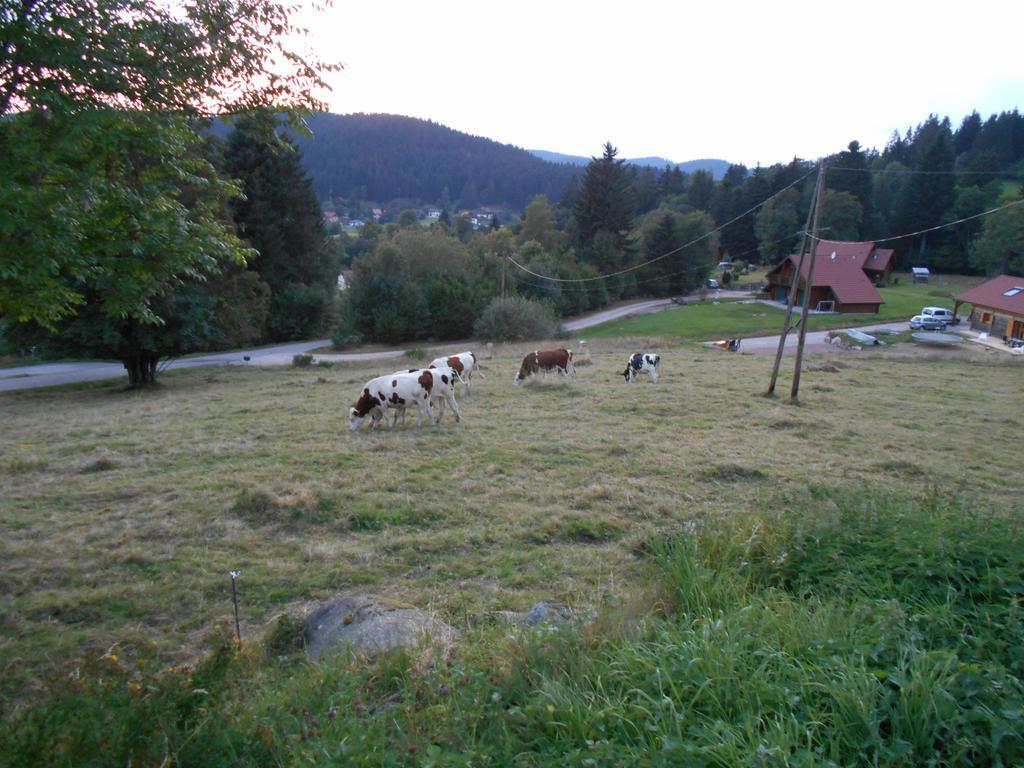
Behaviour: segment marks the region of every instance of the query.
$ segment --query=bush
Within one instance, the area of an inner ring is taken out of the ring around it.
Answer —
[[[309,354],[300,353],[293,356],[292,363],[294,367],[308,367],[312,364],[313,356]]]
[[[497,341],[521,341],[555,337],[561,333],[560,323],[548,304],[532,301],[519,297],[495,298],[486,308],[474,326],[474,334],[481,339]]]

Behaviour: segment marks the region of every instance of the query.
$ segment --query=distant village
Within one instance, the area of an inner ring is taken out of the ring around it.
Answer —
[[[398,214],[406,210],[411,210],[416,213],[419,220],[428,223],[441,221],[444,213],[443,209],[436,207],[414,208],[386,208],[374,207],[367,210],[360,215],[348,215],[351,213],[340,205],[335,210],[325,207],[323,218],[328,231],[338,235],[342,230],[355,231],[365,226],[369,219],[382,225],[396,220]],[[499,224],[512,216],[507,210],[486,206],[474,209],[460,209],[449,214],[453,217],[464,215],[475,230],[485,230],[492,227],[497,217]]]

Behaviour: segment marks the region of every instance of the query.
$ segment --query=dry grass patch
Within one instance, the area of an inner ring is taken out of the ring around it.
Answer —
[[[572,342],[495,346],[471,397],[461,398],[462,424],[447,419],[439,426],[351,433],[346,410],[367,378],[402,367],[393,360],[315,368],[195,370],[168,375],[154,393],[126,393],[116,384],[0,396],[0,471],[0,659],[20,661],[4,676],[3,695],[8,698],[48,663],[131,636],[155,641],[169,658],[186,653],[202,630],[231,615],[229,570],[242,570],[239,585],[245,626],[260,626],[287,606],[358,590],[433,608],[452,621],[494,609],[526,610],[539,598],[585,605],[605,596],[607,583],[626,594],[646,580],[646,566],[632,551],[654,531],[777,504],[789,490],[817,481],[883,485],[912,495],[925,483],[955,489],[1004,509],[1019,509],[1019,489],[1006,480],[1020,475],[1012,452],[1020,427],[1004,415],[1017,409],[1021,366],[981,364],[967,358],[869,355],[845,357],[835,373],[805,370],[801,407],[761,396],[770,375],[770,356],[724,355],[656,340],[594,341],[575,384],[553,377],[516,388],[512,382],[523,354],[539,347],[570,346]],[[639,349],[655,349],[664,356],[659,384],[625,385],[620,374],[626,356]]]

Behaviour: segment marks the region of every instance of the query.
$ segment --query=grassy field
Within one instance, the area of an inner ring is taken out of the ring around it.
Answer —
[[[647,315],[639,316],[604,324],[582,332],[581,337],[589,339],[640,336],[661,336],[692,340],[707,340],[750,336],[775,335],[781,332],[785,310],[758,303],[738,303],[726,300],[717,304],[710,300]],[[879,289],[885,302],[877,314],[812,315],[809,330],[820,330],[896,321],[908,320],[925,306],[955,307],[952,296],[980,282],[980,278],[954,276],[942,278],[944,284],[913,284],[903,277],[898,284]],[[963,317],[966,310],[962,306],[960,312]]]
[[[525,610],[538,599],[556,599],[583,610],[641,615],[651,612],[656,568],[642,554],[652,540],[698,520],[713,531],[771,510],[833,508],[829,498],[868,492],[909,500],[943,497],[973,509],[1021,515],[1018,459],[1020,362],[961,349],[928,354],[896,349],[824,358],[804,373],[801,405],[761,397],[770,373],[771,357],[730,355],[674,342],[596,340],[574,386],[553,380],[511,385],[523,347],[502,347],[484,364],[488,379],[462,401],[463,423],[355,434],[348,430],[347,410],[364,380],[405,362],[300,369],[212,368],[168,375],[154,392],[126,393],[113,384],[0,396],[0,473],[0,659],[5,710],[40,693],[47,673],[105,657],[112,646],[145,649],[163,663],[193,660],[214,625],[231,617],[229,570],[241,570],[242,636],[251,640],[284,611],[298,616],[314,602],[339,592],[378,594],[426,609],[466,630],[480,614],[501,609]],[[628,351],[651,348],[664,354],[662,381],[626,386],[619,375]],[[273,685],[277,704],[295,673],[303,686],[321,684],[321,672],[277,672],[260,665],[243,674],[249,685]],[[485,656],[507,672],[508,665],[470,644],[462,661],[478,671],[482,687],[495,672],[475,656]]]

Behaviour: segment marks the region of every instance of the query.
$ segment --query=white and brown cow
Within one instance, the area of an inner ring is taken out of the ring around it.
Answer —
[[[485,378],[476,357],[475,353],[468,351],[449,356],[437,358],[430,363],[429,368],[439,368],[448,367],[454,370],[458,375],[458,382],[465,383],[466,395],[470,395],[470,383],[474,372],[479,372],[481,379]]]
[[[573,363],[573,354],[570,350],[562,348],[530,352],[523,358],[520,369],[513,383],[518,386],[528,377],[542,371],[545,375],[550,371],[556,371],[570,380],[575,380],[576,373]]]
[[[393,429],[398,414],[408,406],[415,405],[419,411],[418,427],[426,420],[431,420],[429,403],[435,377],[426,371],[418,373],[402,373],[378,377],[367,382],[359,398],[350,410],[350,424],[352,430],[358,430],[368,416],[371,420],[371,429],[376,429],[388,409],[395,411],[390,424]]]
[[[647,373],[650,377],[652,383],[657,383],[660,370],[660,355],[647,353],[635,353],[629,357],[626,368],[623,373],[625,379],[627,383],[632,383],[640,373]]]
[[[456,371],[446,366],[427,369],[409,369],[397,372],[399,374],[415,374],[419,375],[425,373],[432,377],[432,384],[428,401],[432,423],[440,423],[446,404],[451,408],[457,422],[461,421],[461,415],[454,396],[454,386],[459,377]],[[401,416],[404,424],[404,408],[396,409],[396,416]],[[433,416],[433,408],[436,403],[440,407],[436,420]]]

